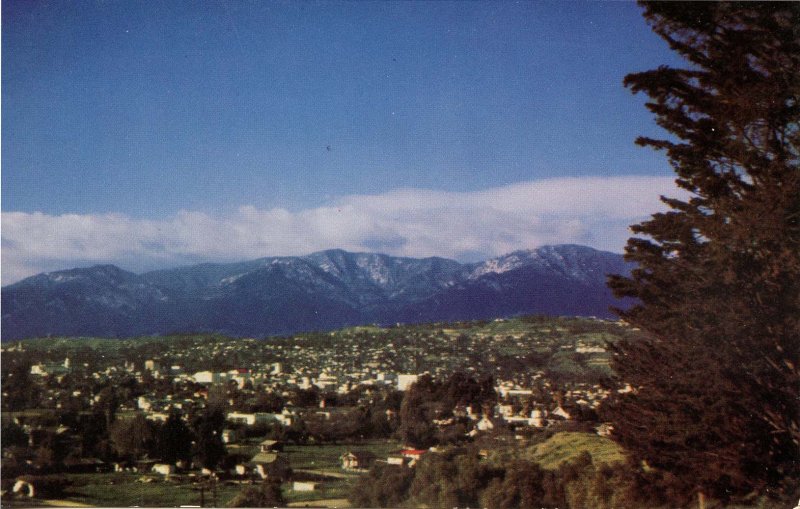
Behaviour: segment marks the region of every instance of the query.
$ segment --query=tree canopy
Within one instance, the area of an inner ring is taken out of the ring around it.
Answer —
[[[624,341],[615,347],[614,367],[622,381],[630,384],[633,391],[618,396],[608,408],[616,439],[650,465],[672,473],[690,488],[726,500],[746,493],[779,493],[783,482],[800,477],[800,173],[799,155],[800,75],[800,3],[643,3],[644,15],[656,33],[688,62],[685,68],[663,67],[626,76],[625,83],[634,93],[644,92],[658,124],[670,133],[668,139],[639,138],[636,143],[664,151],[677,175],[677,185],[688,192],[688,199],[663,198],[669,209],[632,228],[635,235],[626,246],[626,258],[638,264],[630,278],[612,277],[609,284],[617,296],[635,298],[638,304],[618,314],[649,335],[645,341]]]

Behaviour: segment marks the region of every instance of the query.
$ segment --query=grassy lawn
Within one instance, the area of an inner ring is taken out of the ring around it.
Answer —
[[[324,499],[329,499],[346,498],[354,481],[351,479],[336,479],[321,483],[315,491],[294,491],[291,487],[291,483],[284,484],[283,491],[284,496],[289,503],[296,502],[312,501]]]
[[[108,474],[68,474],[63,477],[70,483],[61,499],[96,506],[109,507],[132,506],[155,507],[176,507],[182,505],[199,505],[201,500],[201,491],[189,482],[179,482],[166,481],[157,477],[154,482],[147,483],[137,482],[143,476],[139,474],[121,473],[110,473]],[[241,490],[240,486],[221,482],[217,484],[216,506],[224,506]],[[210,505],[214,499],[210,490],[205,490],[205,505]]]
[[[3,412],[2,416],[4,420],[11,420],[15,418],[26,418],[49,417],[57,415],[54,409],[27,409],[26,410]]]
[[[391,451],[395,451],[401,447],[397,441],[373,440],[355,444],[293,445],[285,446],[284,451],[288,456],[292,470],[300,470],[318,472],[321,476],[327,473],[344,474],[339,457],[347,451],[362,450],[370,451],[378,458],[385,458]],[[284,495],[288,502],[309,502],[325,499],[335,499],[346,498],[355,479],[354,475],[350,478],[326,478],[319,483],[317,490],[310,492],[299,492],[291,489],[291,484],[286,484],[283,489]],[[297,478],[303,476],[298,472]]]
[[[64,474],[63,478],[68,484],[59,500],[102,507],[176,507],[182,505],[201,505],[201,490],[187,478],[178,476],[168,481],[158,475],[129,473],[95,473],[91,474]],[[282,490],[288,502],[311,502],[317,500],[346,498],[352,484],[357,476],[353,475],[342,478],[322,477],[328,472],[339,475],[346,474],[340,467],[339,457],[345,452],[351,450],[367,450],[384,459],[389,452],[401,448],[395,441],[375,440],[352,445],[317,445],[287,446],[285,450],[293,469],[317,472],[320,477],[310,476],[320,479],[317,490],[310,492],[292,490],[292,482],[285,483]],[[216,486],[216,507],[225,507],[244,486],[230,481],[219,481]],[[16,499],[12,501],[3,501],[3,506],[28,507],[43,505],[33,500]],[[207,488],[204,492],[204,504],[209,507],[214,500],[211,490]],[[297,478],[310,477],[298,471]],[[139,482],[143,478],[152,479],[152,482]]]
[[[604,346],[608,342],[614,342],[618,337],[607,332],[591,332],[589,333],[585,333],[575,336],[575,339],[583,342],[587,344],[599,346]]]
[[[400,448],[400,444],[396,441],[374,440],[356,444],[295,445],[289,445],[284,448],[293,469],[316,470],[340,470],[341,463],[339,458],[347,451],[356,450],[363,450],[370,451],[379,458],[385,458],[389,452]]]

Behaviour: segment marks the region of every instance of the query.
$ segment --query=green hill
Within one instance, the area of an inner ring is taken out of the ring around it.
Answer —
[[[617,444],[611,440],[591,433],[577,432],[560,432],[543,442],[523,448],[506,448],[495,451],[490,454],[489,459],[494,464],[501,465],[515,459],[523,459],[540,464],[542,468],[549,470],[557,469],[561,464],[577,458],[585,451],[591,454],[594,464],[624,462],[626,457],[624,450]]]

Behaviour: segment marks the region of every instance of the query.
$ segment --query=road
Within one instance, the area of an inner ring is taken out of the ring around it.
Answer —
[[[297,508],[309,507],[310,508],[348,508],[352,507],[347,499],[320,499],[322,500],[304,501],[294,502],[288,504],[288,507]]]

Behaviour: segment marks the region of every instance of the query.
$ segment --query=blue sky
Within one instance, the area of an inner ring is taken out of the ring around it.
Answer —
[[[636,135],[662,135],[639,98],[621,86],[625,73],[680,63],[646,25],[636,4],[627,2],[145,2],[100,0],[77,2],[2,2],[2,155],[3,285],[35,272],[99,262],[140,270],[198,261],[221,261],[280,254],[301,254],[330,246],[416,256],[438,255],[470,260],[548,242],[573,241],[621,252],[627,225],[654,211],[659,193],[669,192],[671,172],[663,156],[633,145]],[[623,198],[647,208],[606,217],[579,204],[593,201],[598,182],[613,183]],[[503,216],[491,197],[521,200],[520,217]],[[573,213],[541,194],[552,187],[567,191]],[[456,223],[455,234],[441,241],[423,240]],[[509,233],[506,222],[523,220],[520,229]],[[386,206],[358,209],[371,198]],[[536,212],[521,206],[537,196]],[[350,210],[349,221],[334,222],[342,211]]]

